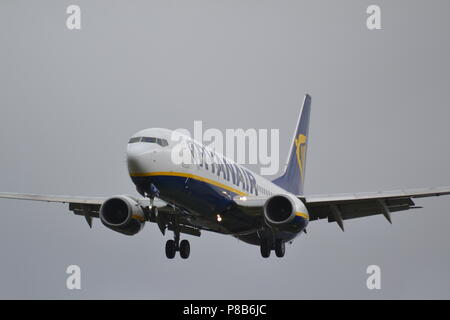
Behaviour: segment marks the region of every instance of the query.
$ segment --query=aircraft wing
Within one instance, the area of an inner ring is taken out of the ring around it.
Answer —
[[[109,197],[82,197],[76,196],[54,195],[27,194],[23,193],[0,193],[0,198],[4,198],[20,200],[43,201],[48,202],[65,203],[69,204],[69,210],[77,215],[81,215],[85,217],[90,227],[92,227],[92,218],[99,218],[99,211],[102,204]],[[160,212],[173,212],[173,208],[163,201],[155,198],[153,205],[157,207]],[[150,203],[149,199],[145,198],[138,198],[137,201],[143,207],[148,207]]]
[[[50,202],[68,203],[81,204],[100,205],[108,198],[100,197],[78,197],[74,196],[54,195],[24,194],[26,193],[0,193],[0,198],[5,198],[21,200],[43,201]]]
[[[440,188],[416,189],[366,193],[323,195],[298,196],[299,199],[303,201],[307,208],[309,213],[309,220],[312,221],[326,219],[330,222],[337,222],[341,229],[344,230],[344,220],[364,217],[368,216],[381,214],[385,216],[388,221],[391,222],[391,213],[405,210],[421,208],[414,203],[413,199],[427,197],[446,195],[450,195],[450,187],[444,187]],[[250,216],[262,215],[263,206],[268,197],[254,196],[248,197],[234,197],[234,203]]]
[[[446,195],[450,195],[450,187],[444,187],[440,188],[418,189],[366,193],[325,195],[298,196],[306,204],[310,217],[310,221],[326,219],[330,222],[337,222],[343,231],[344,229],[343,222],[344,220],[357,218],[380,214],[383,214],[390,223],[391,221],[391,213],[394,212],[419,208],[412,199],[419,198]]]

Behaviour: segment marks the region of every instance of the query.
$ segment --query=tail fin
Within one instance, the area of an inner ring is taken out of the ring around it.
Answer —
[[[305,173],[306,157],[308,138],[309,123],[311,108],[311,97],[307,94],[306,94],[301,108],[297,127],[292,140],[291,147],[286,166],[282,175],[278,178],[272,181],[275,184],[289,192],[300,196],[303,192]]]

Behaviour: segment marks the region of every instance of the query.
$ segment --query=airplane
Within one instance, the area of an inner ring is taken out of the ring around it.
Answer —
[[[173,232],[173,238],[166,242],[165,251],[167,258],[173,259],[178,251],[183,260],[190,256],[190,243],[187,239],[180,240],[181,234],[200,236],[202,231],[210,231],[235,237],[249,244],[259,246],[262,258],[268,258],[273,250],[280,259],[285,255],[286,243],[290,243],[302,233],[306,234],[308,222],[325,219],[336,224],[344,231],[344,220],[377,215],[382,215],[392,224],[391,214],[398,211],[422,208],[416,205],[412,199],[450,194],[450,187],[366,193],[326,195],[304,195],[304,187],[306,158],[311,107],[311,98],[307,93],[303,101],[284,170],[280,177],[271,181],[251,171],[187,136],[181,136],[181,141],[173,141],[173,130],[152,128],[139,131],[131,137],[127,146],[127,162],[129,174],[140,196],[122,195],[107,197],[87,197],[9,193],[0,193],[1,198],[67,203],[74,214],[84,216],[91,229],[94,218],[99,218],[104,226],[119,233],[130,236],[141,231],[146,222],[156,223],[163,236],[168,231]],[[173,161],[172,154],[174,148],[189,159],[178,164]]]

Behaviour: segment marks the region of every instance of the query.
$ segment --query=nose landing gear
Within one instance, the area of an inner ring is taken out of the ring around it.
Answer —
[[[165,249],[166,255],[168,259],[173,259],[175,256],[177,249],[177,248],[176,244],[174,240],[168,240],[166,243]]]
[[[182,240],[178,246],[174,240],[168,240],[166,243],[165,251],[168,259],[173,259],[175,256],[177,251],[181,252],[180,253],[180,258],[185,259],[189,258],[190,252],[190,244],[188,240]]]
[[[181,258],[183,259],[187,259],[189,257],[190,253],[190,244],[188,240],[182,240],[180,243],[180,247],[179,249]]]
[[[164,216],[159,215],[157,207],[153,205],[155,196],[159,195],[159,190],[158,192],[152,183],[151,187],[153,192],[149,193],[145,193],[145,196],[149,198],[150,201],[149,210],[145,212],[146,216],[146,220],[151,221],[156,221],[161,232],[164,235],[167,228],[170,226],[174,233],[174,240],[171,239],[166,242],[165,249],[166,257],[169,259],[173,259],[175,256],[177,251],[180,252],[180,256],[183,260],[189,258],[190,254],[190,244],[188,240],[180,240],[180,230],[177,217],[175,213],[168,219]]]
[[[184,239],[180,241],[180,233],[177,229],[174,232],[174,240],[168,240],[166,243],[165,249],[166,255],[168,259],[173,259],[175,256],[177,251],[181,252],[180,253],[180,258],[185,259],[189,258],[190,252],[190,245],[189,241]]]

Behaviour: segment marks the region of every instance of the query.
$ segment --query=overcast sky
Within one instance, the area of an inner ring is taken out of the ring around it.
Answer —
[[[265,1],[257,0],[151,1],[35,1],[2,0],[0,10],[0,191],[80,195],[137,194],[126,170],[125,149],[130,135],[147,127],[192,128],[194,120],[202,120],[205,128],[279,128],[281,162],[285,159],[302,97],[307,91],[313,98],[305,191],[310,194],[373,191],[450,185],[450,89],[449,0],[423,1],[347,1]],[[346,233],[325,221],[311,223],[307,232],[288,246],[285,259],[261,259],[258,248],[224,235],[203,233],[201,238],[186,236],[191,242],[191,259],[166,260],[163,244],[171,235],[163,237],[156,226],[148,224],[139,235],[129,238],[105,228],[97,219],[91,231],[83,218],[70,213],[66,205],[8,200],[0,200],[0,298],[165,298],[290,299],[323,298],[450,298],[450,197],[416,200],[424,209],[393,214],[393,226],[381,216],[346,221]],[[81,266],[82,290],[66,290],[66,266],[73,264]],[[370,31],[366,28],[367,6],[375,3],[381,6],[382,30]],[[81,30],[70,31],[66,27],[66,9],[71,3],[81,6]],[[382,290],[366,289],[366,267],[373,264],[381,266]]]

